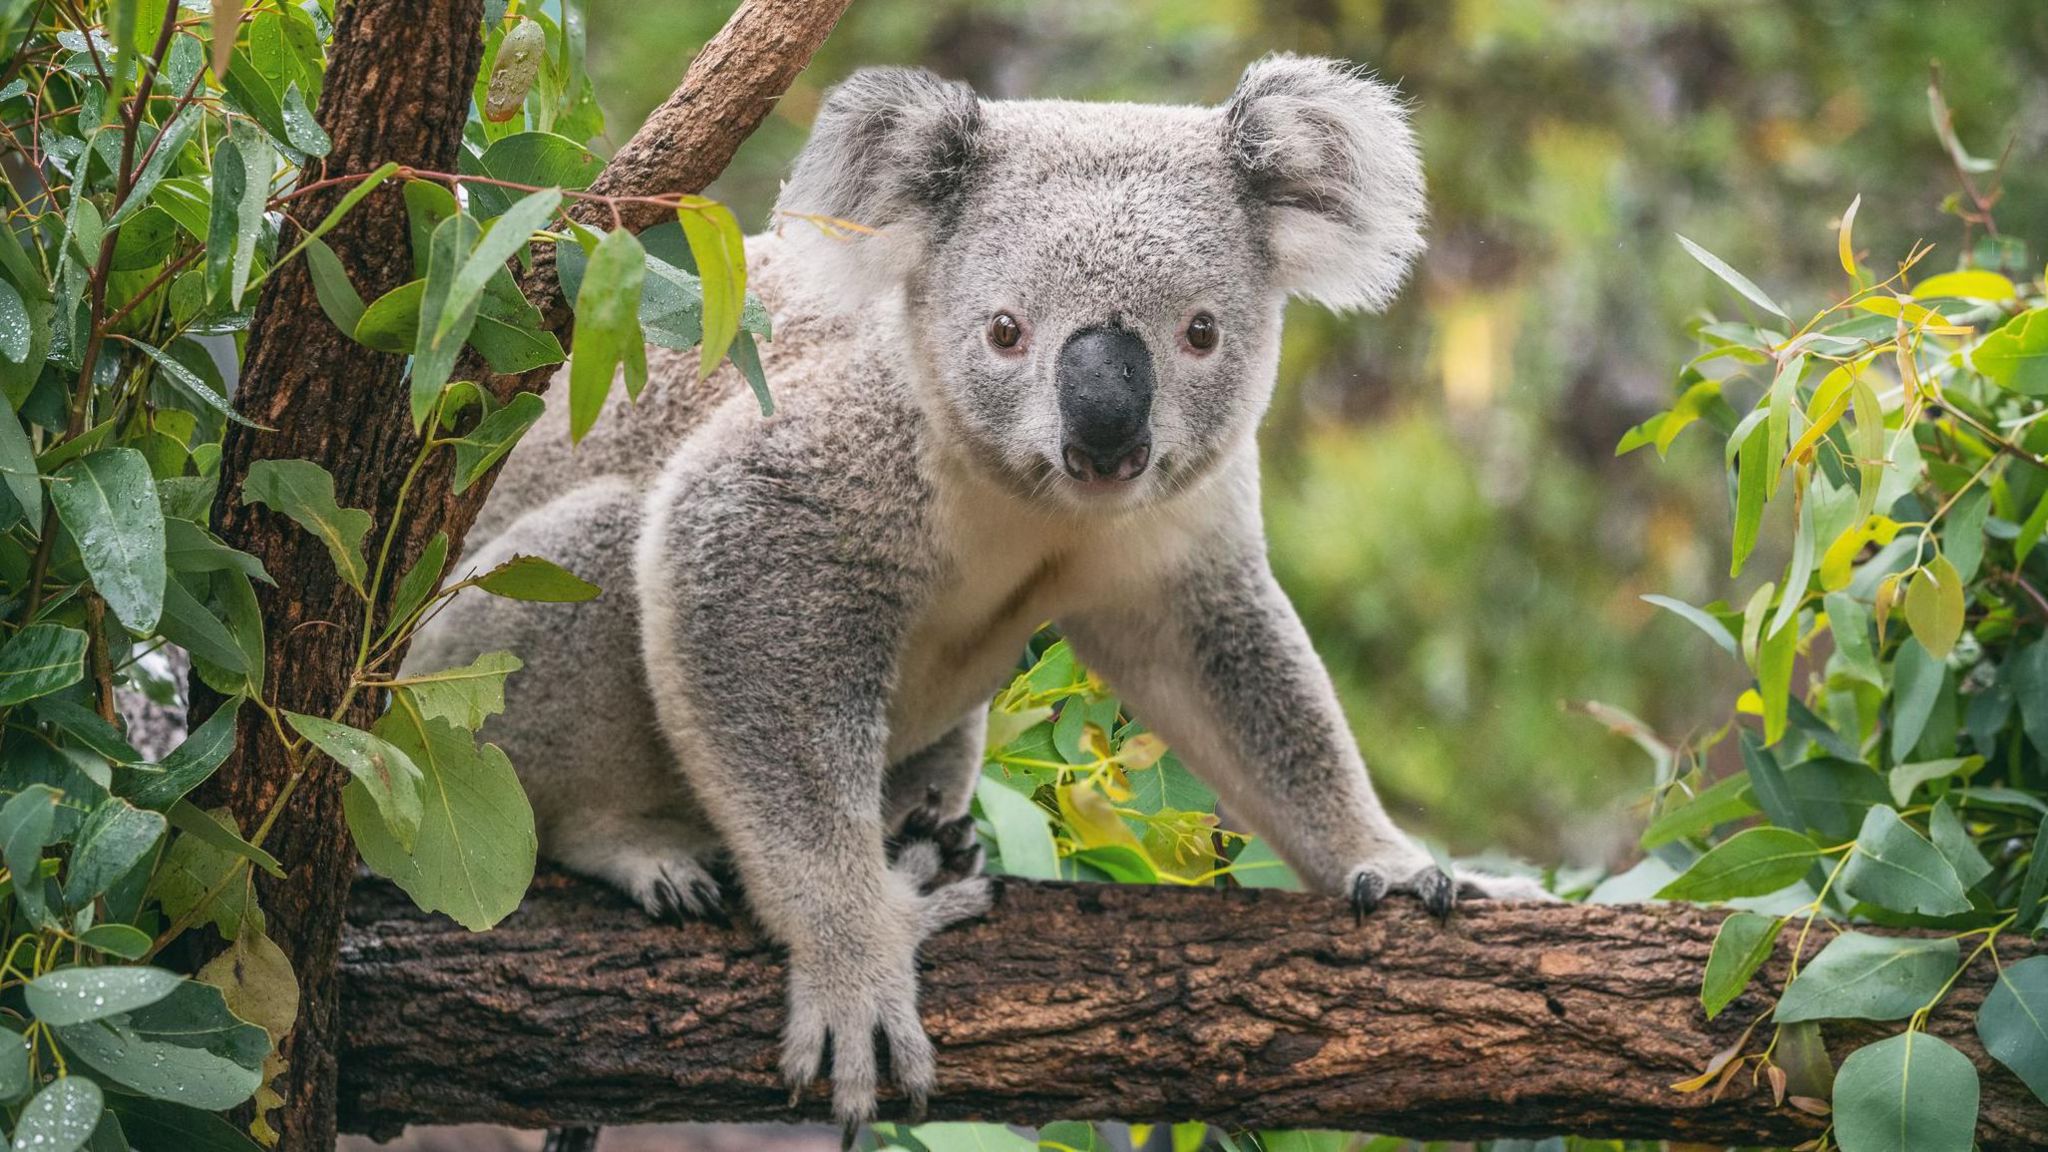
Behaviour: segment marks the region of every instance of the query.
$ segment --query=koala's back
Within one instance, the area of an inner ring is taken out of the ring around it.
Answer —
[[[472,549],[495,539],[522,514],[597,479],[614,475],[647,487],[679,445],[725,403],[754,404],[746,382],[729,362],[706,379],[697,377],[698,352],[648,346],[649,382],[636,403],[627,397],[622,381],[617,381],[597,423],[579,444],[570,443],[566,367],[557,377],[547,399],[547,412],[510,456],[468,538]],[[804,285],[792,245],[771,232],[748,238],[749,286],[767,308],[773,320],[773,340],[758,343],[769,388],[779,396],[800,393],[817,382],[810,378],[831,368],[838,358],[819,354],[835,343],[851,346],[858,336],[851,318],[819,305]]]

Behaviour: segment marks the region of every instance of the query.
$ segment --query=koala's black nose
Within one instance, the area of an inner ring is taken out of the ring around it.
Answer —
[[[1079,480],[1131,480],[1147,468],[1151,448],[1150,409],[1154,388],[1153,360],[1142,340],[1133,332],[1114,325],[1077,330],[1062,347],[1055,368],[1063,426],[1063,464],[1068,473]]]

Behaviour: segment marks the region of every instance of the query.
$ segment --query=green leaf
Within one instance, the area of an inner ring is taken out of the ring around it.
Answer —
[[[241,857],[219,850],[194,835],[175,836],[152,882],[152,894],[162,903],[165,914],[175,920],[202,911],[224,939],[232,941],[245,929],[245,924],[263,925],[263,915],[254,898],[251,877]],[[222,810],[212,813],[233,827]]]
[[[1758,685],[1765,723],[1765,744],[1774,745],[1783,738],[1791,705],[1791,680],[1796,658],[1800,628],[1794,621],[1781,630],[1768,634],[1759,647],[1757,667]]]
[[[174,578],[166,584],[164,612],[159,627],[164,637],[186,649],[194,656],[215,666],[231,675],[247,674],[247,659],[232,631]]]
[[[1969,1152],[1973,1146],[1980,1090],[1977,1074],[1969,1059],[1943,1041],[1924,1032],[1910,1031],[1856,1050],[1844,1061],[1835,1083],[1832,1112],[1837,1142],[1844,1152]]]
[[[280,863],[266,851],[244,839],[235,824],[224,816],[199,807],[187,800],[181,800],[169,810],[170,823],[180,831],[217,850],[246,860],[275,877],[281,878],[286,874]]]
[[[395,633],[432,595],[439,585],[446,563],[449,542],[446,533],[437,531],[422,551],[421,555],[405,573],[398,583],[387,622],[377,638],[380,643]]]
[[[50,923],[42,884],[34,881],[24,883],[22,878],[39,876],[42,850],[55,840],[56,812],[61,793],[45,784],[38,783],[25,786],[0,809],[0,856],[15,879],[14,894],[31,924],[40,927]]]
[[[367,307],[350,333],[355,341],[373,349],[394,354],[410,354],[417,340],[420,314],[426,283],[423,278],[406,283],[385,293]]]
[[[138,1152],[262,1152],[262,1148],[232,1125],[210,1112],[140,1096],[115,1096],[109,1104],[110,1109],[121,1117],[128,1137]],[[216,0],[215,11],[220,11],[224,0]]]
[[[423,776],[421,770],[403,750],[372,734],[316,716],[287,711],[283,713],[290,727],[348,770],[375,805],[386,830],[400,846],[410,851],[421,825]]]
[[[406,692],[422,715],[443,719],[458,728],[474,732],[488,717],[505,711],[504,688],[507,677],[523,665],[511,652],[485,652],[469,665],[434,672],[405,675],[391,682],[391,686]]]
[[[607,234],[591,254],[575,300],[570,369],[570,414],[572,439],[580,440],[595,423],[609,395],[614,374],[623,366],[629,395],[636,396],[646,380],[645,342],[638,316],[645,271],[645,253],[637,239],[622,229]]]
[[[494,595],[516,600],[542,602],[580,602],[595,599],[602,590],[548,560],[532,556],[515,556],[475,580],[477,586]]]
[[[400,885],[423,910],[444,912],[473,931],[483,931],[516,909],[532,878],[537,846],[532,810],[508,760],[495,745],[476,745],[469,735],[436,718],[421,717],[402,702],[378,722],[378,735],[406,752],[425,774],[426,813],[410,852],[391,839],[381,820],[373,819],[373,802],[360,782],[344,788],[345,811],[362,857],[373,870]]]
[[[984,775],[976,786],[976,798],[991,827],[1003,874],[1042,879],[1058,879],[1058,854],[1051,832],[1048,813],[1024,795]]]
[[[1719,258],[1683,235],[1678,235],[1679,244],[1696,260],[1723,281],[1757,306],[1783,319],[1789,319],[1787,313],[1754,283]]]
[[[1731,656],[1740,659],[1736,639],[1724,624],[1709,613],[1690,604],[1663,595],[1647,594],[1640,596],[1641,600],[1676,614],[1699,629]]]
[[[168,826],[162,813],[136,807],[119,797],[110,797],[94,809],[74,838],[72,856],[64,888],[65,900],[72,908],[82,908],[107,891],[144,859],[153,855]]]
[[[433,337],[437,344],[453,334],[459,314],[481,298],[486,283],[505,268],[506,263],[527,245],[533,233],[545,227],[552,218],[563,197],[559,190],[550,188],[531,193],[521,199],[495,221],[460,266],[449,286],[447,300],[433,327]]]
[[[1932,1000],[1958,968],[1959,946],[1954,938],[1882,937],[1851,931],[1836,937],[1794,977],[1781,998],[1774,1015],[1780,1023],[1849,1018],[1888,1020],[1908,1017]]]
[[[32,322],[25,302],[13,285],[0,278],[0,356],[13,363],[20,364],[27,361],[31,348]]]
[[[1935,846],[1904,822],[1893,809],[1879,805],[1867,811],[1854,852],[1842,875],[1841,888],[1854,897],[1895,911],[1937,916],[1964,913],[1972,908],[1963,883]]]
[[[1754,548],[1767,499],[1767,489],[1780,466],[1766,459],[1768,433],[1764,423],[1758,422],[1740,443],[1737,455],[1737,496],[1730,576],[1738,576],[1747,558]]]
[[[1710,850],[1656,894],[1659,899],[1711,901],[1770,894],[1798,881],[1821,854],[1819,848],[1806,836],[1782,828],[1760,827],[1744,830]]]
[[[2000,673],[2000,681],[2011,688],[2021,715],[2022,726],[2027,737],[2042,754],[2048,755],[2048,635],[2012,653]],[[0,667],[6,666],[4,652],[0,652]],[[2044,507],[2048,507],[2048,497],[2044,497]]]
[[[1990,874],[1993,868],[1983,855],[1955,812],[1945,799],[1936,803],[1930,814],[1930,829],[1932,842],[1966,887],[1973,886]]]
[[[186,365],[167,353],[141,341],[129,340],[128,344],[149,356],[157,365],[165,378],[174,386],[215,411],[244,426],[266,431],[275,430],[243,416],[226,398]]]
[[[277,154],[270,141],[246,122],[237,121],[232,124],[234,141],[242,168],[242,182],[234,206],[234,237],[227,283],[229,304],[239,310],[249,284],[256,254],[261,243],[270,183],[277,167]],[[211,261],[211,235],[209,241],[209,265]],[[220,196],[217,188],[214,196],[218,204]]]
[[[506,375],[520,374],[544,366],[562,362],[567,357],[557,337],[551,332],[530,330],[480,312],[469,336],[469,342],[484,358],[494,372]]]
[[[1686,837],[1702,835],[1722,824],[1754,814],[1759,809],[1749,796],[1750,782],[1745,775],[1734,775],[1719,780],[1683,801],[1664,810],[1652,820],[1643,832],[1640,843],[1645,850],[1654,849]]]
[[[1894,661],[1894,686],[1892,712],[1891,750],[1894,760],[1904,761],[1909,759],[1941,695],[1947,667],[1915,639],[1909,638],[1899,646]]]
[[[1981,1007],[1976,1020],[1978,1034],[1987,1053],[2013,1071],[2041,1101],[2048,1104],[2048,956],[2032,956],[2005,967]]]
[[[344,581],[360,595],[365,593],[367,566],[362,550],[362,540],[374,524],[370,515],[362,510],[340,507],[335,500],[333,477],[316,463],[304,460],[257,460],[250,465],[241,491],[244,504],[264,504],[288,517],[323,541]]]
[[[700,376],[707,376],[719,366],[739,330],[741,314],[745,304],[747,272],[742,233],[732,212],[722,204],[702,197],[692,196],[681,199],[677,215],[696,263],[701,284],[703,336],[700,348]]]
[[[1713,1019],[1744,990],[1757,970],[1770,956],[1784,923],[1780,918],[1736,911],[1721,923],[1707,961],[1700,997],[1708,1018]]]
[[[0,1102],[12,1103],[24,1097],[32,1085],[30,1061],[31,1046],[21,1034],[8,1027],[0,1026]]]
[[[474,263],[470,254],[477,245],[479,224],[466,213],[460,212],[438,224],[432,235],[426,280],[421,300],[411,368],[411,411],[415,430],[423,428],[451,374],[456,359],[473,326],[480,304],[480,293],[463,300],[453,294],[466,263]]]
[[[753,391],[764,417],[771,416],[775,413],[775,405],[768,386],[753,335],[742,327],[736,334],[730,349],[731,360],[737,365]]]
[[[1911,798],[1920,786],[1931,781],[1957,777],[1968,778],[1981,768],[1984,762],[1981,755],[1897,764],[1888,773],[1890,793],[1896,805],[1903,808],[1909,804]]]
[[[1937,554],[1931,563],[1914,575],[1908,586],[1905,601],[1905,613],[1913,635],[1936,661],[1945,659],[1961,634],[1965,613],[1965,596],[1962,578],[1946,555]]]
[[[80,630],[49,623],[39,623],[22,628],[0,646],[0,706],[11,706],[58,691],[82,680],[84,675],[84,657],[88,644],[87,634]]]
[[[310,237],[303,241],[308,272],[312,281],[317,299],[324,313],[344,333],[355,334],[367,306],[354,286],[338,256],[323,240]]]
[[[0,394],[0,484],[13,499],[21,514],[32,523],[40,524],[42,505],[42,487],[32,446],[11,402],[7,402],[4,394]]]
[[[228,546],[196,523],[173,516],[166,516],[167,566],[174,572],[192,574],[234,570],[274,587],[276,583],[254,556]],[[160,481],[159,492],[169,504],[164,485]]]
[[[251,1097],[262,1082],[261,1069],[272,1045],[264,1029],[235,1017],[218,987],[182,978],[169,995],[124,1017],[58,1028],[59,1037],[80,1060],[115,1082],[150,1097],[219,1111],[237,1106]]]
[[[165,126],[150,145],[153,150],[148,161],[132,180],[127,197],[106,221],[107,227],[118,227],[147,204],[152,193],[193,132],[204,119],[204,109],[196,104],[187,107]]]
[[[92,1136],[104,1110],[104,1097],[98,1085],[83,1076],[60,1076],[37,1094],[24,1109],[15,1128],[13,1146],[14,1152],[78,1152]]]
[[[1969,361],[1976,371],[2002,388],[2028,396],[2048,396],[2048,309],[2038,308],[2020,314],[1983,338],[1969,353]]]
[[[541,397],[529,392],[521,392],[483,418],[473,429],[451,443],[457,459],[452,489],[459,494],[472,486],[516,445],[523,436],[543,416],[545,405]]]
[[[1980,486],[1971,489],[1960,497],[1947,518],[1942,535],[1942,552],[1953,565],[1960,578],[1959,585],[1966,586],[1974,578],[1981,564],[1985,542],[1984,527],[1992,505],[1992,496],[1988,488]]]
[[[39,1022],[54,1027],[91,1022],[130,1012],[162,1000],[184,983],[184,977],[163,969],[143,966],[65,968],[49,972],[29,982],[22,990],[27,1008]]]
[[[80,555],[97,590],[121,624],[140,636],[155,630],[162,608],[166,575],[164,518],[146,458],[135,449],[118,447],[99,450],[66,464],[56,475],[50,494],[59,516],[78,544]]]
[[[123,959],[138,960],[147,954],[153,942],[148,934],[130,925],[117,923],[102,923],[79,934],[80,941],[89,947]]]
[[[523,132],[492,142],[475,163],[483,175],[517,184],[578,190],[587,187],[603,169],[603,160],[586,147],[566,137],[546,132]],[[481,183],[468,188],[475,211],[483,218],[495,216],[509,209],[513,191]]]

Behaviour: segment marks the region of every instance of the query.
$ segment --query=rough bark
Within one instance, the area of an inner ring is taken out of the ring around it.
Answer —
[[[271,277],[256,308],[236,398],[240,411],[275,432],[232,425],[224,445],[215,523],[225,541],[258,557],[280,585],[259,590],[267,639],[265,681],[274,700],[292,710],[327,715],[342,700],[363,617],[359,599],[339,578],[322,542],[273,511],[239,502],[240,480],[256,459],[310,458],[333,472],[340,504],[369,510],[381,526],[392,511],[402,474],[417,445],[409,425],[403,358],[371,351],[344,336],[321,312],[304,261],[293,261]],[[453,171],[481,52],[482,0],[357,0],[340,11],[318,118],[334,143],[325,168],[332,173],[366,172],[387,160]],[[265,845],[287,869],[284,879],[257,878],[270,935],[290,957],[303,985],[299,1023],[284,1043],[282,1145],[291,1150],[332,1148],[337,953],[354,857],[339,799],[346,775],[329,762],[317,761]],[[370,196],[327,238],[367,300],[414,278],[405,211],[396,182]],[[257,708],[243,709],[234,759],[208,784],[202,802],[229,806],[245,828],[254,828],[276,802],[292,773],[279,743]],[[293,206],[297,220],[318,220],[347,189],[338,187]],[[209,715],[220,700],[196,689],[195,714]],[[350,719],[364,725],[375,717],[367,694]]]
[[[1696,998],[1719,915],[1691,907],[1474,906],[1442,928],[1402,900],[1357,926],[1338,901],[1289,893],[1007,883],[987,920],[936,936],[924,951],[923,1016],[940,1052],[933,1116],[1033,1123],[1081,1117],[1360,1130],[1449,1139],[1570,1133],[1725,1144],[1792,1144],[1811,1137],[1822,1125],[1739,1076],[1722,1097],[1671,1091],[1752,1024],[1782,986],[1790,936],[1756,985],[1711,1023]],[[350,1129],[385,1134],[409,1123],[620,1124],[676,1120],[817,1120],[828,1114],[822,1087],[792,1108],[775,1069],[784,982],[781,955],[748,926],[655,925],[603,889],[545,876],[517,915],[481,938],[418,912],[384,885],[359,886],[344,954],[343,1121]],[[1971,1022],[1991,978],[1982,961],[1965,973],[1931,1029],[1967,1053],[1983,1075],[1982,1148],[2002,1152],[2048,1145],[2048,1111],[1978,1045]],[[1846,1026],[1829,1032],[1837,1054],[1875,1032]],[[2035,951],[2025,939],[2000,941],[2006,964]]]

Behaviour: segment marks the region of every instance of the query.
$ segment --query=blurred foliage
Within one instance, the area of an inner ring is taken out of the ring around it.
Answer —
[[[1497,843],[1540,858],[1612,864],[1632,849],[1625,804],[1648,782],[1635,755],[1566,710],[1568,701],[1603,699],[1666,733],[1704,728],[1728,674],[1636,596],[1653,590],[1704,600],[1718,573],[1703,540],[1725,532],[1726,504],[1697,445],[1673,450],[1690,465],[1660,471],[1616,466],[1610,452],[1622,432],[1667,402],[1689,320],[1711,280],[1670,238],[1681,230],[1769,285],[1819,286],[1833,269],[1825,239],[1836,212],[1862,193],[1869,249],[1897,253],[1934,229],[1935,207],[1952,190],[1924,103],[1931,62],[1940,61],[1960,132],[1989,149],[2013,142],[2001,219],[2016,234],[2048,229],[2048,7],[2028,0],[1961,0],[1941,6],[1825,0],[1781,4],[1623,0],[1292,0],[1148,0],[1111,6],[1075,0],[860,0],[716,189],[751,227],[766,225],[777,182],[800,145],[824,88],[861,65],[918,64],[970,81],[987,96],[1218,102],[1245,64],[1268,50],[1334,54],[1373,66],[1412,97],[1432,184],[1432,250],[1411,289],[1386,317],[1337,317],[1303,305],[1290,313],[1280,392],[1266,430],[1273,559],[1328,661],[1389,804],[1408,822],[1466,852]],[[590,2],[590,65],[617,144],[672,87],[692,53],[734,6]]]

